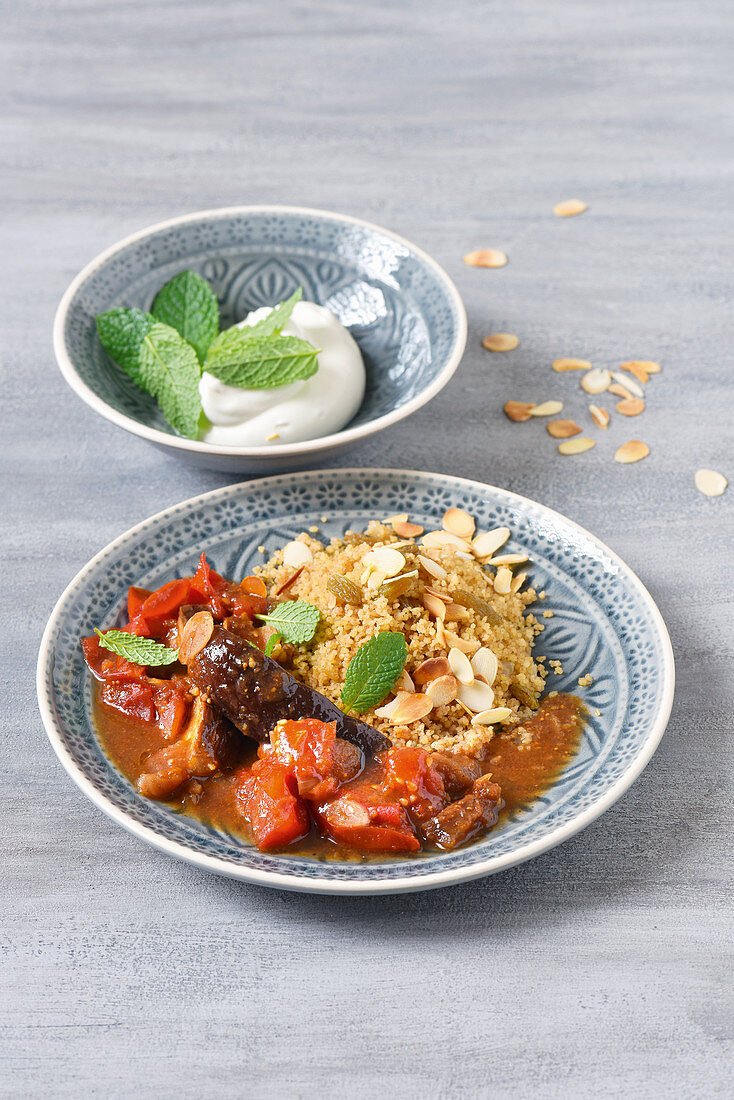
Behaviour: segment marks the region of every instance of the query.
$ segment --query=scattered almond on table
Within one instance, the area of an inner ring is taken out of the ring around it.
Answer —
[[[538,417],[553,416],[562,411],[563,407],[563,403],[556,400],[548,400],[532,407],[530,411],[530,416]]]
[[[628,399],[624,399],[617,404],[616,408],[619,413],[629,417],[638,415],[644,411],[645,407],[645,402],[638,398],[632,397]]]
[[[607,430],[610,420],[610,415],[608,411],[592,403],[589,405],[589,409],[592,419],[597,426],[603,429]]]
[[[592,363],[586,360],[577,358],[558,358],[553,363],[553,369],[557,372],[564,372],[574,370],[582,370],[586,371],[592,369]]]
[[[553,420],[546,427],[547,432],[554,438],[568,438],[572,436],[580,434],[582,430],[573,420]]]
[[[595,446],[595,441],[589,438],[582,437],[569,439],[563,442],[558,445],[558,451],[564,455],[575,455],[589,450]]]
[[[519,339],[515,334],[499,332],[488,335],[482,341],[483,347],[492,352],[505,352],[513,350],[519,345]]]
[[[505,266],[508,262],[508,257],[504,252],[494,249],[486,249],[470,252],[463,257],[463,262],[470,266],[486,268],[499,268]]]
[[[720,473],[711,469],[706,468],[702,468],[696,471],[694,479],[696,487],[701,493],[709,497],[718,497],[724,493],[728,485],[728,480]]]
[[[558,217],[569,217],[578,215],[586,211],[588,208],[587,204],[578,199],[571,199],[562,201],[556,204],[553,209],[554,214]]]
[[[505,414],[511,421],[520,422],[530,419],[531,411],[534,407],[533,403],[525,403],[514,401],[508,401],[504,407]]]
[[[614,458],[616,462],[623,464],[628,464],[637,462],[647,457],[650,453],[650,449],[644,442],[637,440],[631,440],[619,447],[615,453]]]

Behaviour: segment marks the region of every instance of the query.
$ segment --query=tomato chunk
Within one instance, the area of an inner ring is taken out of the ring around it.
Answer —
[[[448,801],[442,775],[430,762],[429,756],[425,750],[413,747],[391,748],[381,756],[383,767],[383,789],[388,796],[402,802],[419,821],[432,816],[444,807]]]
[[[336,792],[343,783],[357,775],[362,767],[362,755],[359,748],[336,737],[336,723],[325,723],[316,719],[280,722],[272,733],[270,746],[260,753],[272,752],[282,764],[292,769],[300,796],[314,802],[321,802]]]
[[[144,602],[152,593],[148,590],[140,587],[130,586],[128,596],[128,620],[133,621],[141,609]]]
[[[306,835],[311,825],[306,804],[298,797],[295,780],[290,767],[273,758],[257,760],[252,768],[245,771],[238,795],[240,805],[249,822],[256,845],[261,850],[265,851],[286,846]]]
[[[154,689],[154,698],[156,709],[157,727],[165,734],[167,740],[173,740],[180,732],[184,724],[188,707],[186,697],[186,686],[185,682],[175,680],[168,683],[157,684]]]
[[[147,723],[153,723],[156,719],[156,711],[152,689],[150,685],[143,683],[122,683],[109,681],[104,684],[101,694],[101,699],[103,703],[131,717]]]
[[[334,840],[357,850],[379,852],[417,851],[421,846],[405,809],[396,802],[375,802],[376,791],[370,786],[350,788],[332,800],[320,805],[316,813],[317,821],[327,836]]]
[[[191,580],[183,578],[171,581],[165,584],[155,591],[144,600],[137,615],[146,621],[154,634],[159,632],[165,620],[174,618],[182,605],[192,602],[191,597]]]

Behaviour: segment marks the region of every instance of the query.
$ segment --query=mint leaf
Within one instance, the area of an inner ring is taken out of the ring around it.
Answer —
[[[265,656],[271,656],[276,646],[281,639],[281,634],[275,633],[268,638],[264,651]]]
[[[200,367],[194,348],[184,340],[175,329],[161,323],[155,323],[142,341],[139,357],[140,371],[143,387],[156,398],[168,423],[183,436],[196,439],[201,411],[201,403],[198,385],[200,377]]]
[[[400,632],[386,631],[376,635],[358,649],[348,666],[340,699],[346,711],[351,710],[361,714],[380,704],[395,686],[403,670],[407,655],[407,646],[404,635]]]
[[[318,608],[302,600],[286,601],[276,605],[268,614],[258,614],[257,617],[277,629],[283,640],[289,644],[301,644],[309,641],[313,638],[320,619],[320,613]]]
[[[142,637],[117,630],[110,630],[104,633],[95,627],[95,632],[99,639],[99,644],[114,653],[125,658],[133,663],[144,666],[161,666],[173,663],[178,660],[178,650],[174,650],[151,639]]]
[[[166,283],[158,293],[152,305],[151,312],[156,320],[173,328],[195,349],[200,362],[202,363],[208,349],[219,329],[219,309],[217,299],[208,281],[191,270],[185,270]]]
[[[250,337],[260,338],[275,335],[279,335],[289,320],[295,305],[302,299],[303,289],[300,285],[295,292],[286,300],[277,305],[266,317],[253,325],[246,326],[237,330]]]
[[[100,340],[105,350],[118,365],[139,385],[143,385],[139,365],[139,354],[142,341],[153,325],[155,320],[151,315],[136,308],[116,308],[96,316],[96,324]]]
[[[294,336],[272,336],[256,339],[231,339],[211,348],[204,364],[204,369],[225,384],[251,389],[267,389],[310,378],[318,370],[318,350],[308,342]],[[241,336],[244,330],[236,330]]]

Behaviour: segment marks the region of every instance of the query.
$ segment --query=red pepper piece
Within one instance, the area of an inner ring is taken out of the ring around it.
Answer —
[[[383,769],[383,789],[387,796],[404,804],[419,821],[432,816],[443,808],[448,803],[443,776],[431,763],[425,750],[413,747],[391,748],[380,756]]]
[[[152,724],[156,719],[156,711],[151,686],[142,682],[132,683],[126,683],[106,682],[102,688],[101,697],[103,703],[123,713],[129,717]]]
[[[149,590],[140,587],[130,586],[128,596],[128,619],[132,622],[137,615],[146,599],[152,594]]]
[[[292,770],[297,783],[299,795],[309,801],[322,802],[337,791],[342,784],[357,775],[363,766],[363,758],[358,748],[336,737],[336,723],[326,723],[316,719],[303,719],[296,721],[286,721],[278,724],[272,734],[271,743],[261,754],[274,753],[277,759]]]
[[[249,772],[245,771],[239,790],[239,801],[245,815],[249,821],[255,843],[259,849],[265,851],[283,847],[305,836],[310,826],[308,811],[304,802],[297,796],[295,779],[288,766],[272,758],[256,761]]]

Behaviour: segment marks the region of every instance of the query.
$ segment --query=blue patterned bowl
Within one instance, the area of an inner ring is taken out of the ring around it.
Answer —
[[[302,467],[392,425],[424,405],[446,385],[458,365],[466,343],[466,315],[460,296],[450,278],[429,256],[399,236],[355,218],[304,208],[253,206],[206,211],[164,222],[135,234],[95,258],[72,282],[58,307],[54,327],[54,348],[62,374],[80,397],[113,423],[204,466],[252,474]],[[308,442],[258,447],[219,446],[178,437],[166,423],[152,398],[145,394],[107,357],[96,334],[95,315],[116,306],[135,306],[148,310],[159,287],[186,267],[208,278],[218,295],[223,326],[229,326],[260,306],[277,304],[302,284],[305,298],[329,307],[350,330],[360,346],[368,372],[365,398],[355,418],[342,431]]]
[[[83,791],[114,820],[159,849],[204,868],[268,886],[326,893],[386,893],[426,889],[463,881],[505,869],[546,851],[585,827],[622,795],[652,756],[666,725],[673,697],[674,671],[672,651],[665,625],[649,594],[628,567],[609,549],[563,516],[511,492],[452,477],[401,471],[332,470],[274,477],[226,488],[188,500],[139,524],[105,548],[79,573],[59,600],[45,631],[38,662],[38,697],[46,729],[60,760]],[[408,511],[417,522],[435,528],[448,505],[460,505],[476,517],[479,530],[504,524],[514,532],[509,548],[529,553],[531,582],[548,593],[543,607],[554,611],[537,643],[537,651],[562,660],[564,675],[552,678],[552,688],[580,693],[591,711],[579,752],[544,796],[519,811],[480,841],[454,852],[360,864],[261,853],[232,836],[175,813],[164,805],[144,800],[110,762],[98,742],[91,714],[91,685],[78,641],[96,626],[112,626],[122,617],[129,584],[154,588],[170,578],[192,571],[203,548],[218,571],[234,577],[246,575],[262,558],[257,548],[264,544],[267,554],[315,523],[327,538],[364,526],[372,518]],[[576,681],[590,672],[594,683],[580,692]]]

